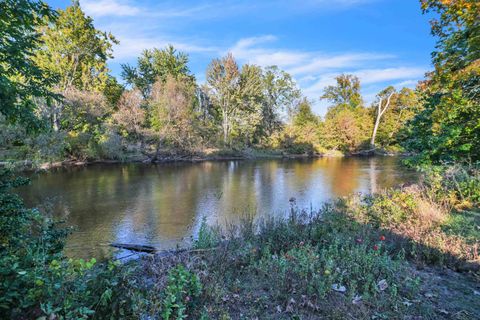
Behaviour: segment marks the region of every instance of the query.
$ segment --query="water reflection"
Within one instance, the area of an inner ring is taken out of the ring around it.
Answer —
[[[289,206],[288,199],[295,197],[299,206],[318,208],[323,202],[355,192],[376,192],[384,188],[411,181],[416,175],[400,166],[398,159],[388,158],[331,158],[284,160],[205,162],[197,164],[166,164],[153,166],[136,164],[108,166],[99,165],[51,172],[32,176],[33,183],[20,191],[29,204],[46,206],[57,218],[66,219],[69,225],[76,226],[78,230],[68,238],[67,254],[80,257],[101,256],[110,253],[109,242],[123,242],[154,245],[160,248],[171,248],[179,244],[183,244],[193,235],[204,217],[210,224],[236,221],[246,212],[255,213],[257,217],[267,214],[285,214]]]

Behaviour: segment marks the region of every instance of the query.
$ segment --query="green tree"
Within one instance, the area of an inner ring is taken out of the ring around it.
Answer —
[[[321,144],[325,149],[332,150],[339,150],[343,152],[352,152],[357,150],[367,143],[373,128],[370,115],[368,114],[368,110],[364,108],[359,108],[355,110],[348,108],[342,108],[332,113],[328,114],[322,127],[321,134]]]
[[[332,103],[337,109],[348,108],[354,109],[363,105],[363,101],[360,92],[360,80],[356,76],[345,74],[343,74],[336,77],[336,85],[331,85],[326,87],[322,96],[321,95],[321,99],[324,99]]]
[[[236,114],[241,106],[239,103],[240,81],[240,70],[232,54],[228,54],[227,56],[221,59],[214,59],[208,67],[206,76],[209,89],[209,94],[213,103],[219,108],[222,121],[223,141],[224,145],[230,145],[230,135],[232,128],[232,123]]]
[[[287,124],[281,132],[278,132],[271,136],[270,141],[272,147],[277,148],[281,148],[290,153],[299,154],[307,153],[312,154],[319,151],[320,132],[322,124],[319,117],[312,111],[311,103],[306,98],[302,98],[293,109],[292,114],[292,119],[291,123]]]
[[[112,58],[112,45],[117,42],[112,35],[95,29],[92,18],[86,16],[82,10],[78,1],[73,1],[72,5],[63,10],[58,10],[58,18],[54,21],[46,17],[46,24],[40,28],[42,47],[36,51],[35,62],[44,70],[56,76],[57,81],[52,89],[64,97],[71,89],[99,92],[103,92],[110,79],[106,62],[108,58]],[[56,101],[53,105],[45,104],[46,112],[49,116],[55,130],[60,130],[64,108],[69,107],[64,101]]]
[[[40,28],[42,45],[41,49],[37,51],[35,59],[39,66],[58,77],[57,90],[61,93],[73,87],[80,90],[88,90],[99,91],[103,89],[109,79],[108,70],[106,62],[108,58],[112,58],[112,45],[118,43],[112,34],[97,30],[93,24],[93,19],[85,15],[78,1],[74,0],[71,5],[64,10],[59,10],[57,19],[53,21],[47,18],[47,25]]]
[[[155,137],[158,142],[157,146],[157,155],[161,146],[167,146],[182,151],[190,151],[201,145],[201,140],[199,132],[199,122],[198,117],[195,111],[195,105],[196,101],[195,92],[196,87],[190,78],[175,77],[172,75],[168,75],[164,83],[159,79],[153,86],[151,90],[151,97],[149,101],[150,109],[150,117],[151,127]]]
[[[38,28],[46,18],[53,20],[55,15],[48,5],[42,1],[28,0],[1,0],[0,5],[0,113],[4,115],[9,122],[19,122],[27,124],[27,128],[37,127],[38,123],[33,112],[35,105],[32,100],[33,97],[42,97],[47,98],[52,97],[49,87],[53,80],[48,73],[43,71],[33,58],[36,51],[41,42]]]
[[[103,90],[103,93],[109,104],[111,108],[116,108],[117,105],[125,89],[125,87],[118,82],[116,78],[112,76],[108,76],[106,83],[105,81],[105,86]]]
[[[300,127],[310,124],[313,124],[318,125],[320,120],[318,116],[314,114],[311,108],[311,104],[308,100],[304,98],[297,106],[294,114],[293,121],[293,125]]]
[[[275,66],[271,66],[266,68],[263,74],[264,97],[262,107],[262,132],[258,133],[269,136],[282,127],[281,126],[282,122],[280,118],[280,112],[285,111],[289,114],[293,113],[294,104],[300,99],[301,93],[297,87],[295,82],[289,74]]]
[[[135,67],[126,64],[122,65],[122,76],[126,82],[141,91],[144,97],[148,98],[153,84],[158,80],[164,83],[169,75],[175,78],[181,77],[185,80],[194,81],[194,78],[188,67],[188,55],[182,52],[178,52],[171,44],[164,49],[159,49],[155,48],[151,50],[144,50],[141,55],[137,60],[137,66]]]
[[[405,147],[417,154],[416,161],[425,162],[480,160],[480,97],[478,93],[480,88],[480,3],[475,0],[444,1],[436,0],[423,0],[422,5],[423,12],[432,12],[436,13],[437,18],[432,21],[432,34],[437,37],[436,51],[432,55],[432,61],[436,69],[428,75],[428,79],[421,84],[420,88],[423,101],[423,109],[411,122],[408,129],[410,138],[404,143]]]
[[[264,96],[262,78],[262,69],[255,65],[246,64],[242,66],[239,79],[239,86],[238,99],[239,107],[233,119],[232,128],[234,138],[242,145],[250,145],[258,141],[261,135],[262,120],[264,120],[263,107]]]

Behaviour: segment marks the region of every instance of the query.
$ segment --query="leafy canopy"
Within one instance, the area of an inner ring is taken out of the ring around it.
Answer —
[[[1,0],[0,5],[0,112],[11,122],[19,122],[28,124],[28,128],[37,127],[38,123],[33,114],[34,105],[32,101],[33,97],[53,97],[48,89],[53,80],[48,73],[43,71],[37,64],[33,58],[38,47],[41,42],[40,35],[37,30],[45,18],[53,20],[56,16],[49,6],[42,1],[28,0]]]
[[[112,58],[112,46],[119,42],[110,34],[96,29],[93,24],[93,20],[83,12],[78,1],[73,1],[72,5],[63,10],[58,10],[58,17],[54,22],[47,16],[45,26],[40,27],[42,48],[36,52],[35,62],[43,69],[57,76],[58,80],[54,87],[62,94],[71,87],[81,90],[102,91],[110,80],[106,62],[108,58]]]
[[[431,54],[435,69],[420,87],[423,98],[424,110],[417,115],[410,124],[409,129],[410,139],[406,141],[405,146],[417,154],[416,161],[423,162],[457,161],[480,160],[480,27],[480,3],[475,0],[442,1],[438,0],[424,0],[421,5],[424,11],[437,13],[438,19],[432,20],[432,34],[438,37],[436,51]]]
[[[169,75],[175,78],[186,76],[192,81],[195,80],[188,67],[188,55],[182,52],[178,52],[171,44],[164,49],[159,49],[155,48],[151,50],[144,50],[139,58],[138,58],[136,67],[126,64],[122,65],[122,76],[127,83],[135,88],[139,89],[146,99],[149,95],[153,85],[158,79],[164,84]]]
[[[332,103],[334,107],[347,108],[356,108],[362,106],[363,102],[360,92],[360,80],[356,76],[347,74],[343,74],[336,77],[336,85],[331,85],[326,87],[322,96],[321,95],[321,99],[324,99]]]

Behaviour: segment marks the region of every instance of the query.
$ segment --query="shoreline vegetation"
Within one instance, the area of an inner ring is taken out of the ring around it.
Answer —
[[[78,160],[74,159],[59,161],[43,162],[27,160],[20,160],[0,161],[0,167],[14,169],[15,171],[46,170],[98,164],[127,164],[132,163],[155,164],[174,162],[185,162],[194,163],[208,161],[250,160],[271,159],[300,159],[298,158],[310,159],[326,157],[346,157],[395,156],[406,157],[409,153],[401,152],[388,152],[384,150],[368,150],[347,154],[337,151],[332,151],[324,153],[315,153],[311,154],[307,153],[295,154],[290,153],[280,150],[253,150],[251,149],[238,151],[236,150],[219,150],[211,149],[204,152],[200,152],[192,154],[179,154],[172,152],[166,152],[156,157],[156,159],[140,154],[128,156],[120,160],[101,159],[89,160]]]

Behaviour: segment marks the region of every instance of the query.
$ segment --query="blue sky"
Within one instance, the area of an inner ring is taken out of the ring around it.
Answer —
[[[419,0],[239,0],[186,1],[122,0],[79,0],[85,12],[92,17],[97,28],[112,32],[121,43],[113,49],[115,58],[108,63],[113,74],[119,77],[122,63],[135,63],[136,58],[143,49],[156,47],[161,48],[170,43],[180,50],[190,54],[190,68],[201,84],[204,80],[206,68],[212,59],[232,52],[240,64],[253,63],[263,66],[274,64],[291,73],[307,97],[314,101],[315,112],[325,114],[327,104],[318,99],[326,85],[332,84],[335,76],[341,73],[353,73],[361,79],[363,95],[367,103],[372,102],[377,92],[388,85],[413,87],[430,68],[430,53],[434,47],[434,39],[430,34],[428,17],[421,14]],[[65,8],[71,1],[46,0],[53,8]]]

